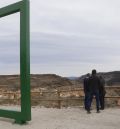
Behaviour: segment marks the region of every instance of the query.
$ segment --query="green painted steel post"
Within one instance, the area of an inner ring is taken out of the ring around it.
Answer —
[[[30,90],[30,32],[29,25],[30,27],[29,18],[29,0],[23,0],[23,4],[21,7],[20,16],[21,18],[20,23],[21,27],[20,34],[21,36],[20,41],[20,59],[21,65],[20,69],[21,83],[22,87],[21,85],[21,112],[23,116],[23,120],[28,121],[32,120],[31,119],[31,102],[30,97],[31,99]]]

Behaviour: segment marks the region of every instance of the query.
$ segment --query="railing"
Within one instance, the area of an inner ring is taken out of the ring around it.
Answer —
[[[62,94],[77,92],[83,92],[83,88],[80,88],[76,89],[64,90],[48,91],[37,91],[39,92],[35,91],[31,91],[31,100],[34,102],[35,101],[39,102],[44,101],[48,102],[47,101],[51,102],[55,101],[57,104],[59,109],[60,107],[61,109],[61,103],[64,101],[78,100],[82,101],[81,100],[83,101],[84,97],[84,93],[83,95],[79,95],[78,97],[74,96],[75,97],[68,96],[70,97],[62,97]],[[9,100],[13,101],[17,101],[20,102],[20,93],[18,92],[2,92],[2,94],[0,95],[6,96],[6,98],[3,97],[3,99],[1,96],[0,100],[0,101],[4,100],[5,101],[9,101]],[[48,94],[48,93],[50,94],[54,94],[57,96],[54,98],[41,98],[41,95]],[[112,90],[116,89],[119,89],[120,91],[120,86],[108,86],[107,85],[106,90],[114,89]],[[106,99],[120,99],[120,96],[105,96]],[[36,97],[38,98],[33,97],[37,95],[38,95],[40,95]],[[8,96],[8,99],[7,97]]]

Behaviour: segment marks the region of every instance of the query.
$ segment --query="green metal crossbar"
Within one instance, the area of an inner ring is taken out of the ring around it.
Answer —
[[[18,111],[4,110],[0,109],[0,117],[4,117],[8,118],[15,119],[15,122],[19,124],[23,124],[27,122],[25,121],[30,121],[31,119],[31,108],[30,85],[30,41],[29,18],[29,0],[25,0],[12,4],[0,9],[0,18],[10,15],[15,13],[20,12],[20,73],[21,95],[21,110],[19,113]]]

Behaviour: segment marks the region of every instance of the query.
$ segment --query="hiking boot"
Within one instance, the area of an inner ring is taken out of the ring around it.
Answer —
[[[104,108],[100,108],[100,110],[104,110]]]
[[[100,111],[98,109],[96,113],[100,113]]]
[[[90,110],[87,110],[87,113],[90,114],[91,114]]]

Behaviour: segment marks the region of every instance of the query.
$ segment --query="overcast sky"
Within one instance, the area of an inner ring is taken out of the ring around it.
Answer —
[[[98,72],[112,71],[116,70],[120,70],[120,0],[31,0],[31,73],[36,73],[40,74],[47,73],[54,73],[63,76],[79,76],[86,73],[91,72],[92,69],[97,69]],[[0,74],[14,74],[19,73],[19,23],[19,14],[20,13],[5,17],[0,19]],[[0,0],[0,8],[12,3],[19,1],[17,0]]]

